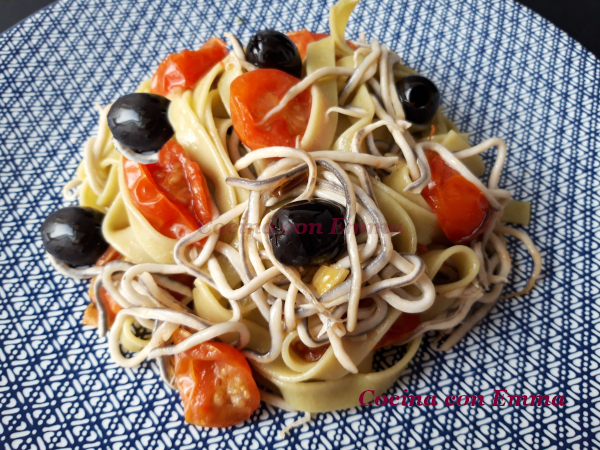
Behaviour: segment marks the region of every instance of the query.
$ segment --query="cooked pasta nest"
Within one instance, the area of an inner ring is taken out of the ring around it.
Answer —
[[[93,278],[97,299],[102,286],[121,307],[108,338],[110,355],[121,367],[135,367],[146,359],[157,359],[164,381],[173,386],[170,357],[208,340],[221,339],[234,344],[283,398],[264,392],[264,400],[288,409],[316,412],[357,405],[359,389],[387,390],[416,352],[422,335],[437,330],[444,339],[439,350],[451,349],[500,300],[512,267],[505,236],[513,236],[523,243],[533,258],[533,273],[523,290],[504,297],[521,295],[530,291],[541,271],[541,257],[525,232],[504,225],[501,221],[512,194],[498,187],[508,148],[498,137],[457,150],[445,146],[460,137],[454,125],[439,110],[435,117],[436,131],[428,140],[430,129],[407,122],[394,85],[398,78],[414,72],[403,65],[399,56],[374,38],[368,43],[362,34],[353,52],[344,42],[344,29],[354,2],[342,1],[333,7],[330,20],[331,37],[311,46],[306,61],[306,75],[265,119],[307,88],[319,100],[306,133],[296,148],[274,147],[248,152],[232,129],[227,111],[228,85],[235,76],[256,68],[245,60],[243,49],[235,37],[227,34],[234,51],[192,90],[173,97],[170,115],[178,140],[212,183],[213,221],[178,241],[159,235],[136,210],[123,187],[122,161],[105,123],[108,106],[100,109],[99,136],[89,140],[76,179],[65,186],[65,197],[106,212],[104,237],[128,259],[114,261],[103,267],[71,268],[47,255],[59,272],[75,278]],[[350,271],[347,279],[320,296],[311,282],[315,267],[285,267],[274,256],[267,233],[272,215],[289,201],[318,198],[344,206],[347,250],[329,264]],[[431,178],[425,151],[434,151],[449,165],[483,192],[494,212],[484,233],[468,245],[436,247],[417,257],[416,243],[430,243],[437,231],[435,217],[419,195]],[[421,313],[421,325],[397,345],[409,344],[406,356],[391,368],[377,374],[369,374],[373,348],[401,313]],[[330,343],[330,347],[319,361],[310,363],[295,358],[291,346],[298,340],[311,349]],[[498,150],[486,185],[470,169],[482,164],[478,155],[494,147]],[[180,325],[194,331],[191,337],[176,345],[170,344],[171,335]],[[95,302],[99,312],[99,335],[107,332],[107,317],[102,302]],[[189,274],[196,278],[194,290],[172,277],[177,274]],[[141,339],[132,332],[132,323],[153,331],[149,339]],[[391,220],[399,220],[403,229],[397,236],[385,225]],[[220,228],[234,223],[236,233],[219,233]],[[354,223],[362,224],[370,232],[354,234]],[[370,305],[361,307],[361,299],[372,298]],[[348,397],[332,401],[332,392]],[[143,82],[139,91],[148,91],[148,82]],[[124,356],[121,345],[134,354]],[[388,140],[377,139],[376,134],[388,136]],[[326,401],[318,398],[327,391]],[[330,61],[320,67],[317,61]]]

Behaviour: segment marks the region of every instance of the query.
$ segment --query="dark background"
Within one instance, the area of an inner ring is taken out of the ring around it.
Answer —
[[[600,58],[600,0],[521,0],[521,3],[529,7],[567,32]],[[43,7],[52,3],[52,0],[0,0],[0,33]]]

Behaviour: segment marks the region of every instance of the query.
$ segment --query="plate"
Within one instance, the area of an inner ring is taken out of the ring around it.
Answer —
[[[449,116],[477,142],[496,135],[507,140],[509,155],[500,186],[512,190],[516,199],[532,201],[532,224],[526,229],[543,253],[543,276],[529,296],[504,301],[448,354],[434,351],[432,336],[426,340],[408,369],[389,392],[438,396],[438,406],[364,407],[316,415],[311,423],[293,430],[285,440],[277,440],[279,429],[299,416],[262,405],[249,422],[225,429],[202,429],[184,423],[179,396],[163,386],[152,363],[135,370],[123,370],[110,361],[106,341],[81,324],[81,316],[88,302],[87,283],[67,279],[54,272],[44,261],[39,226],[48,213],[66,205],[59,190],[75,171],[84,141],[96,131],[96,103],[105,104],[134,89],[168,53],[198,46],[208,38],[230,30],[245,41],[259,28],[327,30],[329,0],[188,2],[132,0],[64,0],[50,6],[0,36],[1,257],[0,332],[0,447],[9,449],[116,448],[440,448],[598,448],[599,402],[599,235],[600,186],[599,125],[600,64],[596,58],[561,31],[518,3],[497,0],[363,0],[352,16],[347,34],[354,39],[362,29],[397,51],[408,64],[432,79],[440,88]],[[565,395],[565,407],[490,407],[495,390],[507,390],[509,394]],[[510,279],[509,291],[523,286],[531,264],[524,250],[511,241],[511,252],[519,264]],[[447,406],[442,403],[448,395],[484,395],[487,406]],[[378,355],[377,364],[384,365],[396,356],[393,350]]]

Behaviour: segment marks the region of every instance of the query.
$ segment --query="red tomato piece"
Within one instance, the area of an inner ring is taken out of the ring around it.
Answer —
[[[90,296],[93,300],[101,302],[105,308],[107,315],[109,329],[110,328],[115,319],[118,312],[123,309],[108,292],[104,287],[100,287],[100,299],[95,299],[92,291]],[[95,265],[98,266],[104,266],[113,261],[120,259],[122,256],[118,251],[111,246],[107,250],[98,260]],[[95,284],[93,279],[90,288]]]
[[[306,56],[307,48],[309,44],[326,38],[330,36],[328,33],[311,33],[305,29],[303,30],[291,32],[286,34],[294,43],[298,49],[301,57],[304,60]],[[355,45],[348,41],[346,41],[347,45],[354,50],[358,49]]]
[[[176,384],[178,388],[184,405],[185,419],[188,423],[206,427],[227,427],[248,419],[260,404],[260,396],[257,385],[253,378],[249,364],[240,352],[230,345],[224,343],[209,341],[198,345],[174,356],[174,365]],[[179,328],[174,334],[174,344],[181,342],[192,334]]]
[[[422,254],[426,253],[430,251],[428,247],[424,245],[420,244],[417,244],[417,254]]]
[[[306,56],[307,47],[310,43],[318,41],[330,36],[326,33],[311,33],[305,29],[303,30],[291,32],[286,34],[294,43],[298,49],[301,57],[304,60]]]
[[[278,104],[291,87],[297,84],[300,80],[282,71],[274,69],[258,69],[239,76],[232,81],[230,88],[230,108],[234,129],[244,144],[253,150],[265,147],[276,146],[282,146],[295,147],[297,137],[301,138],[306,130],[310,116],[311,100],[310,89],[306,89],[292,100],[281,111],[274,115],[264,125],[258,125],[269,111]]]
[[[100,301],[104,307],[107,315],[108,329],[112,326],[118,312],[122,309],[119,305],[102,286],[100,293],[100,300],[96,299],[90,289],[90,296],[92,300],[84,312],[82,319],[82,323],[97,328],[98,326],[98,310],[96,306],[96,302]]]
[[[100,292],[100,297],[99,301],[102,303],[105,308],[108,317],[108,327],[110,328],[116,317],[117,313],[123,309],[113,298],[104,287],[101,287]]]
[[[321,346],[314,348],[309,347],[305,345],[299,340],[292,344],[292,348],[304,361],[309,362],[315,362],[320,360],[327,350],[331,344],[325,344]]]
[[[98,311],[95,304],[99,300],[105,308],[107,315],[109,329],[110,328],[117,314],[122,308],[110,295],[102,286],[100,290],[100,299],[96,299],[93,288],[96,278],[95,276],[91,281],[89,291],[89,295],[92,300],[84,312],[82,321],[84,325],[89,325],[94,327],[98,327]],[[95,266],[104,266],[110,262],[118,259],[122,256],[114,247],[109,246],[105,253],[97,260]]]
[[[199,167],[195,162],[191,161],[180,144],[171,140],[159,151],[159,163],[145,165],[124,159],[124,171],[125,179],[132,202],[153,227],[162,234],[170,238],[179,239],[196,230],[212,219],[210,196],[205,179]]]
[[[170,274],[169,277],[174,279],[193,289],[194,287],[194,283],[196,279],[196,277],[186,274]]]
[[[402,313],[374,348],[378,349],[402,340],[410,335],[420,324],[419,314]]]
[[[165,96],[176,88],[189,89],[193,89],[200,79],[229,54],[225,42],[220,39],[213,37],[197,50],[186,50],[169,55],[166,59],[161,62],[152,78],[151,85],[151,92],[157,94]]]
[[[481,190],[448,165],[438,153],[431,151],[427,151],[426,155],[430,166],[432,179],[422,192],[423,197],[436,215],[444,233],[454,244],[462,244],[467,243],[481,234],[489,221],[492,212],[488,201]]]
[[[118,259],[122,256],[114,247],[110,246],[108,248],[103,255],[99,258],[95,264],[95,266],[104,266],[110,262],[111,262]]]
[[[194,289],[195,285],[194,282],[196,278],[187,274],[170,274],[169,277],[187,286],[191,289]],[[169,293],[177,300],[181,301],[185,296],[174,291],[168,289]]]

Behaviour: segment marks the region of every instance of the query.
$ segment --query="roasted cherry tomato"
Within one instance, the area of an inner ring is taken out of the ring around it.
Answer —
[[[90,288],[90,297],[92,298],[92,302],[88,306],[84,312],[82,321],[84,325],[89,325],[94,327],[98,327],[98,311],[95,305],[96,302],[100,301],[104,307],[107,315],[108,329],[112,326],[117,314],[122,308],[105,289],[104,287],[101,287],[100,292],[100,299],[95,298],[92,287],[93,285],[93,281]]]
[[[286,34],[294,43],[298,49],[301,57],[304,60],[306,56],[307,48],[310,43],[316,42],[325,38],[329,37],[330,35],[326,33],[312,33],[306,30],[295,31]],[[346,41],[347,45],[355,51],[357,47],[349,41]]]
[[[185,419],[188,423],[206,427],[227,427],[248,419],[260,404],[260,396],[257,385],[253,378],[249,364],[240,352],[229,344],[210,341],[200,344],[174,356],[175,383],[178,388],[184,405]],[[174,334],[174,344],[181,342],[192,334],[179,328]]]
[[[316,362],[320,360],[330,346],[330,344],[325,344],[321,346],[314,348],[309,347],[305,345],[299,340],[292,344],[292,348],[304,361],[309,362]]]
[[[169,55],[166,59],[161,62],[152,78],[151,85],[151,93],[165,96],[176,88],[189,89],[193,89],[200,79],[228,55],[228,51],[225,42],[220,39],[213,37],[197,50],[186,50]]]
[[[426,246],[421,244],[417,244],[417,254],[424,254],[430,251],[430,249]]]
[[[126,184],[132,201],[135,206],[157,231],[170,238],[179,239],[196,230],[212,219],[210,196],[205,179],[198,165],[189,158],[181,145],[171,140],[159,151],[159,163],[145,165],[124,159],[124,171]]]
[[[375,347],[375,349],[381,348],[399,341],[409,336],[420,324],[419,314],[401,313],[400,315]]]
[[[107,313],[108,325],[109,329],[111,327],[117,314],[122,308],[108,293],[103,287],[100,290],[100,299],[96,299],[94,293],[94,285],[96,277],[91,280],[89,291],[89,295],[92,300],[84,312],[82,321],[84,325],[89,325],[94,327],[98,327],[98,311],[95,305],[99,300],[103,305]],[[105,253],[96,261],[95,266],[104,266],[110,262],[118,259],[122,256],[114,247],[109,246]]]
[[[109,246],[105,253],[96,261],[95,266],[104,266],[109,263],[118,259],[122,256],[120,252],[118,252],[114,247],[110,246]]]
[[[305,59],[308,45],[313,42],[315,42],[330,36],[326,33],[311,33],[306,30],[302,30],[291,32],[286,34],[290,39],[296,46],[303,61]]]
[[[278,104],[291,87],[297,84],[300,80],[284,72],[274,69],[258,69],[239,76],[232,81],[230,88],[230,108],[234,129],[244,144],[253,150],[265,147],[276,146],[282,146],[295,147],[297,138],[301,138],[306,130],[310,116],[311,104],[311,98],[310,89],[306,89],[291,101],[281,111],[274,115],[264,124],[259,124],[267,113]]]
[[[481,190],[448,165],[438,153],[428,150],[426,154],[431,170],[431,182],[422,190],[422,195],[437,217],[443,232],[453,243],[458,244],[467,243],[481,234],[489,221],[492,212],[488,201]]]

